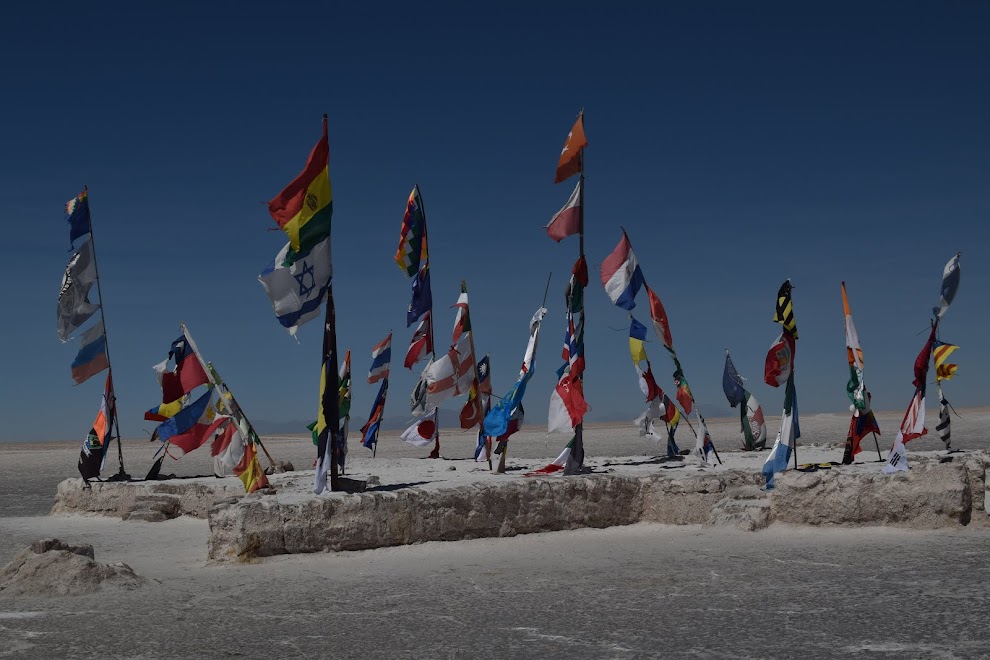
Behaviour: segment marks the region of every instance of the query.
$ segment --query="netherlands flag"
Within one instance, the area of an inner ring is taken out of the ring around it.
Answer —
[[[391,354],[391,346],[392,332],[386,338],[375,346],[372,350],[372,356],[373,360],[368,377],[368,383],[374,383],[388,377],[389,373]]]
[[[644,283],[644,277],[624,229],[623,236],[615,250],[603,261],[601,269],[601,278],[606,292],[614,304],[626,310],[632,310],[635,306],[634,298]]]

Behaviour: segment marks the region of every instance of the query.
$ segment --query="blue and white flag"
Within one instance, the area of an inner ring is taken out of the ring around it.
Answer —
[[[432,309],[432,297],[429,266],[426,264],[421,267],[412,282],[412,295],[410,304],[407,310],[407,328],[415,322]]]
[[[288,242],[258,277],[270,300],[279,323],[294,336],[299,326],[319,316],[320,308],[331,282],[332,273],[330,236],[304,254],[296,254]]]
[[[371,384],[388,377],[389,373],[391,354],[391,346],[392,332],[386,338],[375,346],[372,350],[372,356],[373,360],[368,377],[368,383]]]
[[[784,409],[780,429],[772,449],[764,464],[762,471],[766,479],[766,486],[768,490],[774,488],[774,474],[786,470],[789,461],[796,445],[796,441],[800,436],[796,391],[792,377],[787,381]]]
[[[609,297],[614,304],[626,310],[632,310],[635,306],[634,298],[645,282],[644,277],[625,231],[623,231],[623,236],[617,247],[603,262],[601,268],[601,280]]]
[[[953,301],[956,295],[960,281],[960,267],[959,263],[960,253],[958,253],[950,259],[944,268],[940,296],[940,307],[933,308],[933,312],[939,320]]]

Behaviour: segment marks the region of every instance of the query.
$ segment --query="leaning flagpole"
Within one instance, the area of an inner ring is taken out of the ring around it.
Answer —
[[[89,230],[93,254],[94,269],[96,277],[97,290],[100,301],[100,315],[104,330],[104,341],[106,349],[108,369],[108,377],[112,384],[112,366],[107,328],[105,320],[104,304],[99,273],[95,236],[92,219],[92,207],[88,199],[88,186],[83,185],[87,196],[87,203],[89,207]],[[119,418],[116,407],[116,396],[115,388],[112,392],[113,398],[112,411],[113,417],[112,424],[116,427],[119,465],[119,471],[112,479],[124,481],[130,480],[130,476],[125,472],[122,453],[121,438],[119,427]]]

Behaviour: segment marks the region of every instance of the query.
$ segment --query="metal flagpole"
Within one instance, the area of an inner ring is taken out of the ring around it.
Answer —
[[[92,219],[92,207],[88,199],[88,186],[83,185],[87,196],[87,203],[89,207],[89,219],[90,239],[92,246],[95,273],[100,305],[101,322],[104,329],[104,341],[106,349],[108,366],[108,379],[112,382],[112,364],[110,354],[109,342],[99,273],[95,236]],[[111,393],[113,397],[113,418],[112,423],[116,427],[119,465],[119,472],[109,479],[113,481],[130,481],[130,476],[125,472],[121,444],[121,434],[119,428],[119,419],[117,414],[115,390],[111,389]]]
[[[583,260],[585,256],[584,244],[585,240],[585,224],[584,220],[586,199],[585,194],[584,149],[583,147],[578,155],[579,161],[579,181],[581,189],[581,203],[579,207],[579,260]],[[564,474],[577,474],[583,466],[584,460],[583,433],[583,419],[578,425],[574,427],[574,447],[571,453],[576,464],[570,471],[565,467]],[[581,327],[582,343],[581,349],[587,363],[583,339],[585,328],[585,313],[584,292],[582,292],[581,308],[579,314],[579,319]],[[583,390],[584,372],[579,375]],[[579,114],[583,127],[583,108]],[[567,301],[568,307],[571,301]]]

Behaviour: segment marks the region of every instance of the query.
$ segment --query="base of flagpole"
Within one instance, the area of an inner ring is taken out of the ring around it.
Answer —
[[[110,482],[131,481],[132,479],[130,475],[125,472],[122,467],[117,473],[107,478],[106,481]]]
[[[360,493],[365,492],[367,488],[367,482],[364,480],[354,479],[342,476],[338,477],[336,486],[332,492]]]

